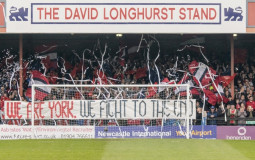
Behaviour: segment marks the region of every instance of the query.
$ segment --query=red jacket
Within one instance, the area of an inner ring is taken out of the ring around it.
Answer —
[[[247,102],[246,103],[246,109],[249,105],[250,106],[255,110],[255,101],[249,101]]]

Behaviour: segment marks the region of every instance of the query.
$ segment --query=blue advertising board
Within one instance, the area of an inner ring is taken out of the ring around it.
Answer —
[[[158,126],[120,126],[122,127],[114,126],[108,126],[104,127],[96,127],[95,130],[95,138],[161,138],[162,135],[162,138],[185,138],[184,132],[184,128],[176,126],[162,126],[164,127]],[[191,133],[190,131],[191,138],[212,139],[216,139],[216,126],[191,126]]]

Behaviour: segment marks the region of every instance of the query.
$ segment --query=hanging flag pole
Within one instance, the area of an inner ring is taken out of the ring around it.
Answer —
[[[231,75],[234,75],[234,39],[232,34],[230,38],[231,50]],[[234,79],[231,83],[231,95],[234,96]]]
[[[19,63],[20,67],[19,72],[19,92],[20,96],[23,96],[23,36],[21,33],[19,36]]]

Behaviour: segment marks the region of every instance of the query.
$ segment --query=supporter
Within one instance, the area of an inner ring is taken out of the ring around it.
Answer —
[[[247,115],[246,110],[245,112],[245,107],[241,107],[240,110],[239,110],[237,115],[239,119],[238,120],[238,125],[242,126],[246,124],[245,118]]]
[[[238,113],[237,109],[236,109],[234,104],[232,102],[230,109],[229,108],[227,112],[228,120],[228,124],[231,125],[235,125],[236,123],[237,113]]]
[[[198,105],[196,109],[196,125],[201,125],[202,117],[202,107],[201,107]],[[198,101],[197,103],[199,103]]]
[[[246,107],[251,106],[254,110],[255,108],[255,101],[253,101],[253,96],[249,96],[248,99],[250,100],[246,103]]]
[[[255,117],[255,113],[253,108],[250,106],[248,106],[247,109],[247,118],[254,118]]]
[[[241,106],[240,105],[240,100],[238,99],[237,98],[235,104],[236,102],[236,109],[238,109],[239,110]]]
[[[202,113],[202,118],[201,125],[205,126],[206,124],[207,126],[207,113],[208,112],[204,111]]]
[[[209,117],[208,121],[208,124],[211,125],[216,125],[217,111],[216,113],[215,106],[211,106],[210,109],[210,110],[207,114],[208,119]]]
[[[217,119],[217,124],[221,125],[224,124],[225,124],[225,122],[223,118],[224,117],[226,113],[225,112],[224,105],[222,104],[221,103],[217,109],[216,107],[217,111],[217,117],[222,118],[218,120]]]
[[[245,96],[246,95],[242,94],[239,101],[241,102],[239,103],[243,103],[245,106],[246,104]]]

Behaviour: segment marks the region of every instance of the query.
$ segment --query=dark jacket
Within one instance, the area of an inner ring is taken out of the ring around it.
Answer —
[[[216,125],[217,112],[216,111],[212,112],[210,110],[207,114],[208,118],[208,124],[211,125]],[[211,119],[211,115],[214,115],[213,119],[212,117]]]

